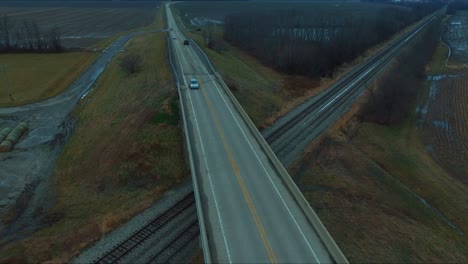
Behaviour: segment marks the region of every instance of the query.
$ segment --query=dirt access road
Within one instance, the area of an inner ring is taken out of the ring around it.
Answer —
[[[0,108],[0,128],[7,127],[12,127],[25,120],[29,125],[29,130],[10,153],[0,153],[0,215],[3,221],[0,222],[0,244],[27,235],[43,224],[41,220],[44,211],[53,204],[54,185],[51,177],[58,155],[73,132],[74,126],[77,120],[69,115],[80,99],[89,100],[85,96],[111,60],[124,46],[129,39],[146,32],[134,32],[121,37],[111,44],[89,68],[62,94],[44,101],[28,105],[8,108]],[[7,213],[11,217],[12,212],[20,217],[10,223],[4,219]]]

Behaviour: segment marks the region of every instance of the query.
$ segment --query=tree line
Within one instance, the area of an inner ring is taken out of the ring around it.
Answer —
[[[61,41],[61,33],[59,28],[55,27],[45,30],[40,28],[37,23],[31,20],[26,20],[18,21],[6,15],[0,15],[0,52],[59,52],[64,50]]]
[[[413,43],[404,51],[399,56],[397,60],[383,76],[376,83],[376,88],[370,91],[371,93],[367,102],[361,110],[360,117],[362,121],[372,122],[384,125],[392,125],[397,124],[404,120],[414,109],[414,103],[425,79],[424,73],[425,67],[430,61],[438,43],[441,30],[440,23],[434,23]]]
[[[367,49],[387,39],[407,25],[436,10],[441,5],[431,4],[414,4],[402,7],[398,6],[379,7],[377,12],[370,8],[366,11],[357,13],[342,9],[336,11],[335,7],[324,9],[306,10],[294,7],[264,11],[256,11],[231,14],[225,17],[224,32],[223,39],[245,50],[266,64],[271,66],[275,69],[286,73],[310,76],[332,76],[337,66],[353,60]]]
[[[468,1],[462,1],[458,0],[460,1],[453,1],[449,3],[447,9],[446,13],[449,14],[454,14],[459,10],[468,10]]]

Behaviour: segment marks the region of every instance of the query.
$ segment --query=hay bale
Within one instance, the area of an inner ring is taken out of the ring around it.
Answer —
[[[5,140],[8,140],[14,143],[16,143],[18,141],[22,134],[21,131],[17,130],[13,130],[6,138]]]
[[[7,152],[11,151],[12,147],[13,147],[13,143],[12,142],[8,140],[4,140],[0,145],[0,152]]]
[[[10,132],[8,134],[1,143],[0,146],[0,152],[9,152],[18,141],[24,133],[28,130],[28,126],[26,122],[22,122]]]
[[[22,122],[14,129],[19,129],[17,130],[22,131],[22,133],[26,132],[28,129],[28,124],[26,122]]]
[[[4,140],[11,131],[11,128],[5,128],[1,130],[0,133],[0,143]]]

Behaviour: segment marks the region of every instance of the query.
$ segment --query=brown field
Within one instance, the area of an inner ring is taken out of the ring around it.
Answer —
[[[422,131],[427,145],[437,160],[456,178],[462,181],[463,183],[468,184],[468,86],[468,75],[441,75],[433,76],[428,80],[430,87],[430,91],[424,111]]]
[[[58,26],[61,31],[64,45],[68,47],[86,47],[112,35],[118,33],[150,25],[154,20],[156,12],[156,7],[152,6],[136,7],[120,7],[90,6],[83,7],[52,7],[46,8],[42,7],[32,8],[6,7],[1,7],[0,14],[6,14],[12,19],[19,23],[25,19],[37,22],[40,28],[46,30],[51,27]]]

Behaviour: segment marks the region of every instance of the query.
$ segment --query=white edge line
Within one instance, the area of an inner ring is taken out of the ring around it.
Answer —
[[[277,194],[293,220],[295,224],[302,236],[307,245],[308,246],[317,262],[320,263],[315,252],[306,237],[289,208],[286,203],[284,199],[275,185],[270,175],[263,164],[257,153],[254,149],[251,143],[248,139],[245,133],[239,123],[232,110],[224,98],[219,90],[220,89],[210,74],[209,76],[217,87],[217,91],[220,95],[234,119],[237,125],[241,131],[243,135],[260,164],[267,175],[270,182],[274,188]]]
[[[219,210],[219,206],[214,190],[208,165],[205,156],[205,152],[204,145],[202,140],[197,118],[195,110],[191,99],[190,92],[187,93],[189,99],[192,110],[194,114],[195,123],[199,138],[202,152],[205,165],[210,185],[210,187],[214,200],[217,214],[220,225],[223,238],[226,249],[229,264],[233,262],[232,261],[227,241],[222,220],[221,221],[221,216]],[[184,81],[185,86],[186,85],[186,81],[184,76],[183,69],[182,65],[181,64],[182,77]],[[179,59],[181,62],[180,57],[176,47],[174,48]],[[172,18],[173,20],[172,11],[171,13]]]

